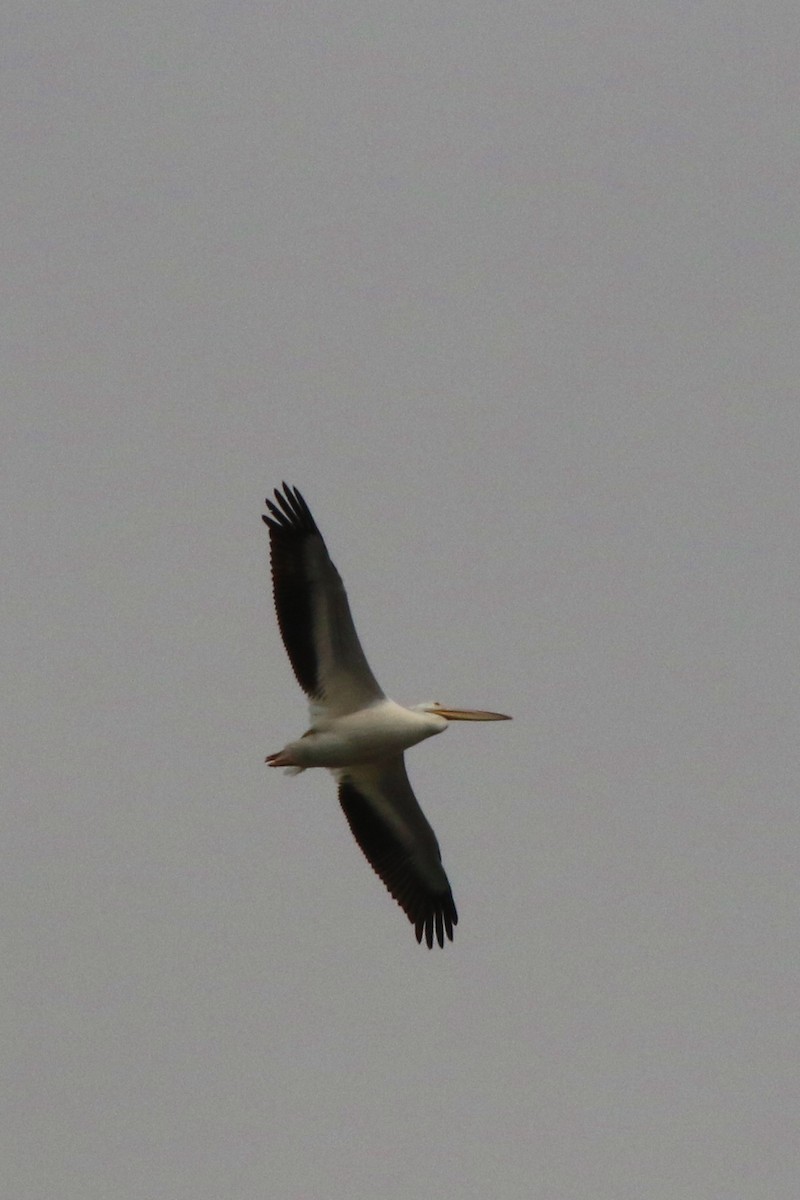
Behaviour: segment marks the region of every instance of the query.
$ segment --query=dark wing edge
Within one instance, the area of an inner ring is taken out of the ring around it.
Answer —
[[[321,698],[316,651],[311,633],[313,620],[313,599],[303,557],[307,539],[318,537],[324,549],[324,543],[311,513],[300,491],[283,482],[283,493],[275,488],[275,502],[267,498],[265,502],[270,515],[262,514],[262,519],[270,530],[270,556],[275,606],[281,636],[296,678],[302,689],[311,700]]]
[[[425,938],[428,948],[433,948],[434,936],[440,947],[445,945],[445,935],[451,942],[458,917],[449,883],[441,863],[438,844],[408,785],[408,791],[421,824],[421,832],[426,843],[422,850],[415,850],[413,840],[417,830],[409,829],[405,836],[386,820],[379,808],[346,772],[342,772],[339,784],[339,800],[355,840],[378,876],[414,926],[418,944]],[[419,861],[426,850],[431,860],[427,865]],[[431,875],[439,876],[438,885],[432,882]],[[401,759],[402,777],[406,778]]]
[[[270,534],[270,556],[275,607],[282,639],[298,683],[312,702],[333,701],[341,712],[352,711],[382,697],[383,693],[368,664],[354,626],[344,586],[306,502],[298,489],[283,483],[283,491],[274,490],[275,500],[266,499],[268,514],[261,514]]]

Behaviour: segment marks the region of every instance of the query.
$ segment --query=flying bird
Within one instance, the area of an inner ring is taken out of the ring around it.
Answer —
[[[414,926],[417,940],[443,947],[445,936],[451,941],[458,916],[436,837],[417,801],[405,770],[404,750],[445,730],[450,721],[494,721],[511,719],[496,712],[452,708],[433,701],[406,708],[386,697],[369,667],[354,626],[344,586],[306,502],[298,490],[285,484],[265,501],[269,513],[261,516],[269,528],[271,565],[275,606],[281,635],[297,680],[309,700],[311,725],[307,732],[264,761],[293,775],[311,767],[329,768],[337,780],[339,800],[357,844]]]

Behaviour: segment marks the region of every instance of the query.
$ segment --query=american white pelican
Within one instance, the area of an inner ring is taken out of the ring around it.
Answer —
[[[355,631],[345,590],[306,502],[297,489],[283,484],[283,491],[275,489],[275,501],[265,500],[269,513],[261,516],[269,528],[274,599],[281,635],[297,680],[310,701],[311,729],[265,760],[272,767],[284,767],[293,774],[314,766],[330,769],[338,781],[339,799],[355,839],[372,866],[415,927],[417,941],[443,946],[445,934],[451,940],[458,917],[436,838],[415,797],[406,773],[402,751],[444,730],[450,720],[491,721],[511,719],[502,714],[478,710],[458,710],[431,701],[408,709],[387,698],[371,672]]]

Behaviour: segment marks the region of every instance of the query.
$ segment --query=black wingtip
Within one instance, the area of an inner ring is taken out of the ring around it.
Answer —
[[[303,534],[318,534],[319,530],[307,504],[299,489],[283,482],[282,489],[274,489],[274,499],[267,497],[265,503],[269,514],[262,514],[262,519],[270,529],[277,532],[286,531]]]
[[[427,913],[416,920],[415,931],[417,941],[420,945],[424,938],[428,948],[432,950],[435,940],[439,947],[444,948],[445,940],[454,941],[454,928],[458,921],[458,917],[454,902],[451,896],[445,901],[443,906]]]

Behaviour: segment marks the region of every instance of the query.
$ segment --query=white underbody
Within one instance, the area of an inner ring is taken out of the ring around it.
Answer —
[[[293,767],[299,769],[318,767],[333,769],[374,761],[402,753],[405,749],[446,730],[448,721],[436,713],[410,710],[384,698],[367,707],[343,716],[327,716],[323,708],[315,706],[312,728],[298,740],[288,743],[279,754],[271,757],[271,765]]]

